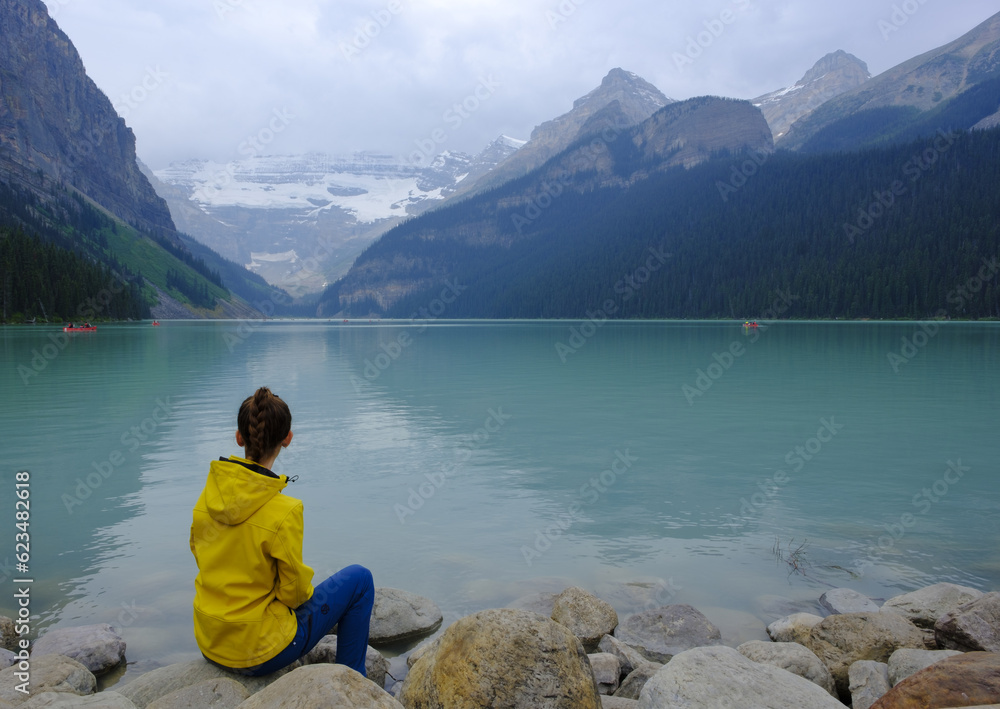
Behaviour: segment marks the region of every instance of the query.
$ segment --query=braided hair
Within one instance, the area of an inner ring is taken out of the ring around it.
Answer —
[[[292,417],[288,406],[281,398],[275,395],[266,387],[261,387],[241,404],[238,414],[238,429],[244,440],[247,452],[247,458],[254,461],[262,460],[279,446],[291,430]]]

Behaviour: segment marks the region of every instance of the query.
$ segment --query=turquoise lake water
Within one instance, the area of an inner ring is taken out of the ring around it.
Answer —
[[[353,562],[371,567],[378,585],[405,589],[435,599],[449,620],[528,595],[578,585],[602,594],[624,614],[655,602],[691,602],[721,626],[731,642],[756,637],[780,609],[810,609],[823,590],[844,585],[881,599],[944,579],[990,591],[1000,587],[1000,475],[998,427],[1000,324],[947,324],[924,331],[915,323],[778,323],[753,332],[729,322],[610,323],[595,327],[566,322],[345,323],[279,321],[266,323],[198,322],[110,325],[65,339],[54,327],[0,328],[2,478],[0,500],[9,520],[0,536],[1,615],[13,615],[14,472],[30,471],[32,608],[36,628],[108,622],[121,628],[137,670],[197,656],[190,611],[196,569],[187,545],[191,510],[213,458],[235,454],[236,411],[242,399],[264,384],[286,399],[293,413],[294,444],[279,456],[276,471],[300,477],[285,492],[305,500],[305,558],[320,577]]]

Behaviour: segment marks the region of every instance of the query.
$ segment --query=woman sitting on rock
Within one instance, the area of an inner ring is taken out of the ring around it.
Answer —
[[[243,402],[238,413],[236,443],[245,449],[245,458],[234,456],[211,462],[207,481],[194,509],[189,543],[200,571],[195,581],[194,636],[204,656],[213,663],[243,675],[259,676],[275,672],[305,655],[339,622],[336,661],[364,674],[371,612],[375,598],[371,571],[358,565],[347,567],[313,588],[313,570],[302,562],[303,526],[303,502],[281,494],[290,479],[270,470],[281,449],[292,443],[291,415],[287,404],[264,386]]]

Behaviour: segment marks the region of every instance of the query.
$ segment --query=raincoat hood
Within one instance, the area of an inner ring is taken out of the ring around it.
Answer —
[[[217,522],[227,525],[236,525],[245,521],[285,488],[288,482],[287,476],[279,476],[249,460],[234,456],[230,458],[212,461],[205,489],[205,501],[208,513]]]

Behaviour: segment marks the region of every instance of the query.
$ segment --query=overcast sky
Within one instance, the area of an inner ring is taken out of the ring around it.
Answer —
[[[706,2],[650,0],[45,0],[50,12],[79,50],[88,72],[135,131],[139,156],[154,168],[194,157],[226,162],[250,153],[283,154],[317,151],[338,154],[364,150],[409,156],[436,137],[435,152],[447,149],[476,153],[500,134],[527,139],[533,127],[570,110],[573,101],[596,87],[611,68],[620,67],[639,74],[675,100],[710,94],[748,99],[795,83],[821,56],[841,48],[865,61],[874,75],[959,37],[1000,10],[997,0],[713,0]]]

